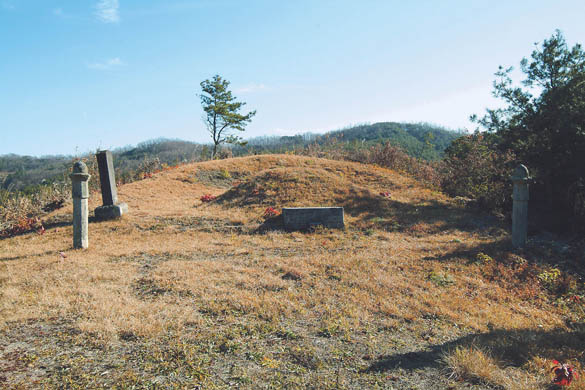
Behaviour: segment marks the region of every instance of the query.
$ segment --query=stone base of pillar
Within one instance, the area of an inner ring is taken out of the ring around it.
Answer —
[[[95,210],[95,215],[96,219],[101,220],[106,220],[118,218],[127,213],[128,211],[128,205],[125,203],[117,203],[119,204],[97,207]]]

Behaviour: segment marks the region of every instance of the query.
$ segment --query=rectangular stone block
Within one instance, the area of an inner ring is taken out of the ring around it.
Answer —
[[[98,207],[94,210],[96,219],[101,220],[115,219],[120,217],[128,212],[128,205],[125,203],[119,203],[115,205],[103,206]]]
[[[100,183],[103,203],[104,206],[110,206],[118,203],[115,176],[112,153],[108,150],[100,151],[96,154],[98,165],[100,179]]]
[[[329,228],[344,228],[344,212],[343,207],[302,207],[300,208],[283,208],[282,212],[285,228],[289,230],[299,230],[308,229],[317,226],[321,226]]]

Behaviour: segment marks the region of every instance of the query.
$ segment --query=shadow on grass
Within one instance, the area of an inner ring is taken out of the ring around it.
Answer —
[[[516,268],[525,262],[534,266],[534,270],[543,270],[549,267],[557,268],[564,272],[563,283],[559,283],[557,293],[567,293],[571,288],[569,283],[571,278],[577,281],[585,279],[585,253],[577,246],[566,249],[558,246],[558,242],[554,240],[540,240],[536,237],[529,237],[526,247],[520,248],[514,248],[509,235],[501,235],[494,240],[476,245],[467,245],[463,242],[458,245],[453,245],[451,250],[442,254],[423,257],[422,260],[446,262],[475,262],[479,260],[480,254],[486,254],[501,265]]]
[[[57,257],[59,257],[59,250],[52,250],[50,251],[46,251],[38,253],[24,255],[16,256],[12,256],[0,257],[0,262],[4,262],[20,260],[29,258],[40,257],[48,255],[53,254]],[[68,248],[61,250],[63,251],[73,249],[72,247],[68,247]]]
[[[73,224],[72,220],[73,216],[71,214],[67,214],[58,218],[52,218],[42,222],[42,226],[44,227],[45,231],[58,228],[72,226]],[[0,241],[28,234],[35,233],[39,233],[39,228],[34,228],[26,230],[17,232],[4,236],[0,236]],[[99,219],[94,216],[90,216],[88,219],[88,223],[93,224],[105,222],[110,221],[107,219]]]
[[[348,197],[342,200],[345,212],[353,217],[357,218],[362,222],[375,221],[376,226],[388,230],[417,233],[420,228],[420,233],[431,234],[447,231],[457,230],[491,235],[496,233],[501,234],[505,227],[502,221],[494,216],[479,210],[471,210],[455,205],[435,200],[430,200],[420,204],[402,202],[376,195],[355,191]]]
[[[500,219],[481,210],[468,208],[451,202],[432,199],[402,202],[375,192],[365,186],[353,185],[350,181],[316,174],[312,180],[297,173],[290,175],[286,172],[266,172],[260,176],[241,183],[218,196],[215,203],[231,207],[250,207],[268,205],[281,207],[304,206],[342,206],[347,215],[355,218],[355,226],[359,229],[380,229],[418,234],[433,234],[453,230],[458,230],[490,235],[500,234],[507,228]]]
[[[348,196],[338,197],[334,205],[343,206],[345,214],[357,219],[354,225],[357,229],[371,228],[402,232],[418,235],[434,234],[458,230],[492,236],[496,235],[500,236],[506,232],[502,221],[494,216],[480,211],[465,209],[459,206],[433,200],[418,205],[394,200],[365,191],[351,189]],[[269,218],[254,231],[260,233],[273,230],[285,230],[282,217]],[[229,200],[229,195],[221,198],[219,204]]]
[[[271,231],[285,231],[284,219],[281,213],[280,215],[273,217],[265,219],[265,221],[255,229],[252,233],[262,234]]]
[[[500,239],[487,243],[482,243],[478,245],[470,246],[462,245],[458,246],[454,246],[454,249],[446,253],[439,255],[435,255],[423,257],[422,260],[427,260],[444,262],[455,261],[465,259],[469,262],[471,262],[475,260],[478,253],[483,253],[497,260],[499,260],[506,255],[514,253],[517,251],[512,247],[511,239],[508,237],[501,237]]]
[[[521,330],[497,330],[487,333],[472,334],[443,344],[434,345],[424,350],[381,356],[367,368],[362,371],[367,372],[382,372],[400,368],[409,370],[426,369],[444,369],[448,367],[444,360],[445,356],[459,348],[470,349],[478,349],[488,354],[500,362],[502,367],[521,367],[536,357],[564,362],[569,361],[579,361],[581,365],[585,364],[585,358],[583,352],[585,348],[585,324],[574,325],[572,330],[558,329],[544,331],[527,329]]]

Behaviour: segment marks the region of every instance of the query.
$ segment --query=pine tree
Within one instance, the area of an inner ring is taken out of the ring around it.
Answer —
[[[200,97],[205,114],[203,118],[207,128],[212,137],[214,144],[212,152],[212,159],[217,157],[217,149],[220,144],[225,143],[244,145],[242,138],[233,134],[233,131],[244,131],[247,124],[251,122],[251,118],[256,114],[255,110],[244,115],[239,113],[241,109],[246,103],[237,101],[228,88],[230,83],[229,81],[222,79],[220,75],[215,75],[211,80],[207,79],[200,83],[202,91]]]

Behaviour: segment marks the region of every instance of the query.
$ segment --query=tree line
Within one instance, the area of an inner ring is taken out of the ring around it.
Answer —
[[[457,139],[447,148],[445,161],[446,179],[443,188],[452,195],[464,195],[477,199],[486,206],[492,208],[509,208],[511,186],[508,175],[521,162],[528,167],[533,177],[530,206],[533,214],[543,216],[543,224],[559,229],[582,231],[585,224],[585,53],[579,43],[569,47],[562,33],[557,30],[551,37],[536,45],[529,58],[523,58],[519,64],[524,78],[516,83],[511,77],[512,67],[500,67],[496,73],[493,95],[504,101],[505,107],[497,109],[487,109],[484,117],[471,116],[483,131]]]

